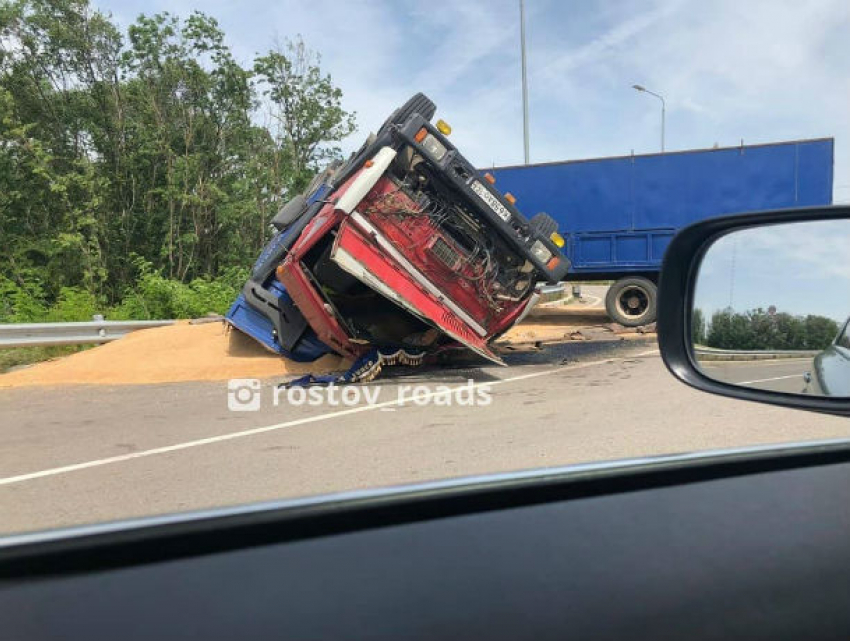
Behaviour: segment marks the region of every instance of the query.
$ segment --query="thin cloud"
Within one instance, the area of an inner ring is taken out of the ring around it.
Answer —
[[[630,89],[637,82],[663,94],[667,101],[667,145],[670,150],[704,147],[826,136],[836,136],[835,181],[840,186],[850,172],[850,118],[846,117],[850,86],[850,5],[846,0],[747,0],[673,0],[564,3],[553,0],[526,0],[527,18],[532,162],[658,151],[660,122],[658,101]],[[347,151],[358,147],[364,134],[378,126],[390,111],[416,91],[428,92],[454,127],[456,144],[479,166],[519,163],[522,159],[522,115],[520,85],[518,8],[515,0],[434,1],[426,6],[417,1],[246,0],[237,4],[214,0],[199,5],[188,0],[94,0],[97,6],[119,12],[122,20],[141,12],[168,10],[184,14],[197,7],[218,18],[240,60],[247,64],[254,52],[267,48],[275,39],[303,35],[308,45],[322,53],[324,67],[343,90],[345,107],[358,112],[359,132],[343,144]],[[835,200],[850,200],[850,189],[836,186]]]

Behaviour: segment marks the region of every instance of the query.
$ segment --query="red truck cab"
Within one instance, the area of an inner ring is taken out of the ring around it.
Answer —
[[[344,166],[325,173],[315,191],[292,200],[273,221],[278,227],[278,246],[264,253],[240,303],[269,316],[276,316],[274,294],[285,291],[287,324],[278,321],[271,337],[281,346],[293,336],[285,334],[294,319],[302,334],[308,330],[331,351],[355,357],[377,346],[432,351],[463,345],[490,360],[502,363],[487,345],[516,322],[535,301],[535,285],[540,281],[558,282],[565,276],[570,264],[560,251],[563,242],[551,218],[540,213],[529,221],[516,209],[513,199],[496,191],[491,180],[479,174],[448,140],[449,127],[441,121],[432,126],[433,104],[420,93],[395,113]],[[239,329],[241,317],[232,309],[227,318]]]

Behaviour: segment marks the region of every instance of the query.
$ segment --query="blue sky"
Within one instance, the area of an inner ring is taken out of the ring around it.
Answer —
[[[659,150],[659,102],[630,88],[636,82],[664,95],[667,101],[667,148],[673,150],[803,138],[830,136],[836,137],[835,200],[850,203],[850,3],[844,0],[669,0],[572,2],[526,0],[532,162],[651,152]],[[438,114],[454,126],[454,142],[479,166],[521,163],[522,148],[518,0],[398,0],[245,0],[238,2],[183,0],[92,0],[126,26],[139,14],[166,10],[183,15],[198,7],[219,20],[237,57],[245,64],[276,41],[301,34],[309,46],[322,54],[324,67],[344,91],[344,105],[358,113],[359,132],[342,146],[349,151],[395,107],[416,91],[425,91],[438,104]]]
[[[800,315],[824,315],[842,324],[850,314],[850,220],[791,223],[745,230],[725,235],[707,250],[700,269],[695,296],[695,306],[703,309],[709,319],[713,312],[730,306],[740,312],[757,308],[768,309],[772,304],[780,311]]]

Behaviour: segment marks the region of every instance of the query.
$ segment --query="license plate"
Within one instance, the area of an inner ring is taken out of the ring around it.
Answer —
[[[504,221],[507,222],[511,216],[510,212],[499,202],[485,186],[478,181],[473,181],[470,186],[473,191]]]

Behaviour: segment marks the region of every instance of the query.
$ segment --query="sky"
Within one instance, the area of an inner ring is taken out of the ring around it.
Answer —
[[[666,149],[677,150],[828,136],[836,138],[834,201],[850,203],[850,2],[844,0],[600,0],[589,2],[526,0],[526,21],[531,163],[657,151],[660,145],[660,101],[630,87],[638,83],[666,97]],[[125,27],[140,13],[168,11],[182,16],[197,8],[218,19],[238,60],[247,67],[256,54],[300,33],[309,47],[321,54],[323,68],[344,92],[343,107],[356,112],[359,131],[342,144],[344,151],[355,150],[368,132],[376,129],[390,112],[417,91],[424,91],[438,105],[438,115],[452,125],[454,143],[479,167],[523,162],[521,78],[518,0],[239,0],[92,0]]]
[[[730,307],[739,313],[761,307],[766,310],[772,305],[779,311],[804,316],[809,314],[826,316],[842,324],[850,314],[850,220],[789,223],[737,231],[722,237],[707,250],[698,273],[694,305],[704,310],[707,318],[715,311]]]

